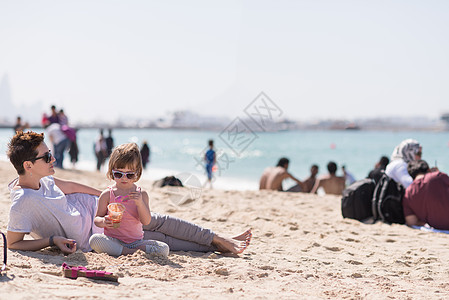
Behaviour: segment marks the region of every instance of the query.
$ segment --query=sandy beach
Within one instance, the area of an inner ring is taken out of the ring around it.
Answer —
[[[369,225],[342,218],[340,210],[340,197],[266,191],[239,191],[203,190],[199,200],[187,207],[174,206],[167,188],[152,188],[152,182],[140,180],[139,184],[150,192],[152,211],[169,214],[192,221],[221,233],[230,235],[240,233],[249,227],[253,228],[253,239],[248,249],[240,255],[224,255],[219,253],[171,252],[168,259],[151,256],[139,251],[130,256],[114,257],[103,254],[77,252],[71,255],[65,256],[48,248],[38,252],[8,251],[7,273],[0,277],[0,299],[56,298],[61,299],[81,298],[90,299],[133,298],[148,299],[154,297],[200,299],[222,298],[285,299],[447,299],[449,295],[449,265],[449,236],[441,233],[427,233],[400,225],[389,225],[380,223]],[[61,265],[64,263],[112,272],[120,277],[118,283],[80,278],[74,280],[62,277]],[[6,233],[10,201],[7,184],[17,175],[9,162],[0,162],[0,182],[1,188],[0,209],[0,229]],[[103,174],[83,171],[58,170],[55,176],[81,182],[103,190],[109,183]]]

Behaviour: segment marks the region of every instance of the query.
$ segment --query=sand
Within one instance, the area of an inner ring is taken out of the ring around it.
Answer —
[[[202,191],[200,200],[186,207],[172,205],[167,188],[153,188],[150,181],[139,181],[140,185],[151,193],[151,210],[189,220],[227,235],[240,233],[249,227],[253,227],[253,239],[248,249],[240,255],[224,255],[219,253],[171,252],[167,260],[140,252],[116,258],[103,254],[77,252],[67,256],[48,248],[37,252],[15,251],[8,250],[8,264],[7,273],[0,277],[0,299],[56,298],[115,299],[122,297],[146,299],[155,297],[170,298],[209,299],[213,298],[234,299],[238,298],[261,299],[277,298],[286,299],[447,299],[449,295],[449,258],[448,235],[441,233],[429,233],[409,228],[403,225],[390,225],[379,223],[368,225],[352,220],[342,218],[340,210],[340,197],[327,195],[321,196],[305,194],[268,191],[234,191],[208,190]],[[62,277],[61,266],[63,262],[109,271],[119,276],[118,283],[79,278],[75,280]],[[2,187],[0,202],[0,228],[4,233],[7,226],[10,201],[7,185],[16,175],[8,162],[0,162],[0,183]],[[102,189],[109,184],[103,174],[83,171],[58,170],[56,176],[81,182]]]

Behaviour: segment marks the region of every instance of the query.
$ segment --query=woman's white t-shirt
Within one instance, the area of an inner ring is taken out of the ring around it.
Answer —
[[[62,236],[70,239],[74,239],[77,243],[77,248],[85,252],[90,251],[89,239],[92,234],[102,232],[102,229],[95,226],[93,221],[95,217],[98,203],[98,197],[91,195],[78,193],[65,195],[56,185],[52,176],[48,176],[40,179],[40,188],[37,190],[16,187],[18,178],[13,181],[9,184],[10,192],[12,203],[9,216],[8,231],[24,233],[29,233],[33,238],[37,239],[49,237],[53,235]]]

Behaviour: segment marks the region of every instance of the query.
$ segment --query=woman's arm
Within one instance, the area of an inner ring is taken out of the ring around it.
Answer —
[[[31,240],[24,240],[25,233],[7,231],[7,247],[10,249],[28,251],[36,251],[50,246],[50,238],[46,238]],[[76,241],[60,236],[53,236],[53,242],[62,252],[68,254],[76,252]]]
[[[55,183],[61,190],[64,194],[81,193],[89,194],[97,196],[100,196],[101,192],[100,190],[75,182],[54,178]]]

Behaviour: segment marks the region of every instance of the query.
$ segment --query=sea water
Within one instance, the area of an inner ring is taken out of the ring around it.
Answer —
[[[143,178],[154,180],[172,175],[176,176],[187,173],[197,177],[202,184],[206,181],[203,158],[207,147],[208,140],[214,140],[218,162],[213,181],[214,188],[225,189],[254,190],[258,188],[258,180],[264,169],[269,166],[275,166],[281,157],[290,158],[289,172],[298,179],[305,179],[309,174],[311,164],[319,165],[319,175],[327,173],[327,162],[334,161],[338,166],[337,176],[342,174],[341,166],[345,165],[347,170],[358,180],[365,177],[382,155],[390,156],[395,146],[405,139],[410,138],[418,140],[423,145],[423,158],[432,166],[436,166],[443,172],[449,172],[449,132],[373,131],[333,131],[303,131],[255,132],[241,140],[223,131],[210,131],[162,129],[113,129],[112,134],[115,145],[131,142],[135,142],[140,146],[146,140],[151,148],[150,162],[143,174]],[[76,135],[80,154],[75,168],[96,171],[96,158],[94,152],[94,144],[99,134],[99,129],[80,129]],[[6,150],[8,141],[13,135],[13,129],[0,129],[0,159],[6,160]],[[64,164],[65,168],[73,168],[66,153]],[[295,184],[293,180],[285,180],[284,189]],[[100,171],[105,174],[107,165]],[[42,133],[43,129],[34,129]],[[109,135],[105,129],[105,136]]]

